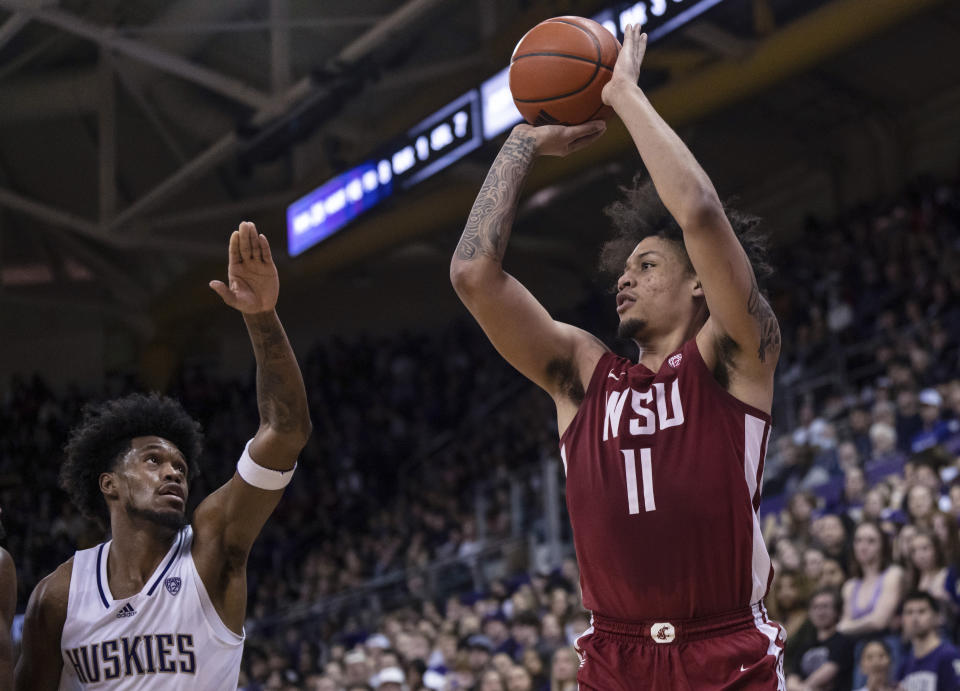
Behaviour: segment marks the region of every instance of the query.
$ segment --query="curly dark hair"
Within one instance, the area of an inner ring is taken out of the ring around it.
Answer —
[[[190,417],[177,400],[155,393],[130,395],[98,404],[89,404],[84,407],[82,421],[72,431],[64,449],[65,459],[60,472],[60,485],[67,493],[76,507],[86,516],[109,524],[109,515],[106,503],[99,488],[99,475],[112,470],[122,454],[129,450],[133,439],[142,436],[159,436],[173,443],[183,454],[188,463],[190,477],[196,476],[198,470],[196,462],[202,451],[203,437],[200,424]]]
[[[682,230],[660,199],[652,182],[642,173],[636,173],[630,186],[620,186],[622,197],[605,208],[604,212],[612,221],[616,234],[602,246],[599,264],[604,273],[616,276],[622,272],[627,259],[642,239],[649,236],[656,236],[672,241],[681,250],[689,269],[693,271],[683,240]],[[772,268],[767,262],[767,237],[756,229],[760,222],[759,218],[730,208],[724,204],[724,211],[752,266],[758,282],[772,273]]]

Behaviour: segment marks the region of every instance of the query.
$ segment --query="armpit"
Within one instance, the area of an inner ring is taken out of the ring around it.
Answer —
[[[734,358],[740,347],[729,335],[723,334],[717,337],[714,342],[714,349],[716,357],[716,362],[713,369],[713,375],[715,379],[724,390],[729,390],[731,373],[734,369]]]
[[[585,391],[577,368],[572,359],[564,360],[557,359],[549,362],[546,368],[546,373],[549,379],[556,383],[556,390],[562,395],[570,399],[577,407],[582,403],[585,397]]]

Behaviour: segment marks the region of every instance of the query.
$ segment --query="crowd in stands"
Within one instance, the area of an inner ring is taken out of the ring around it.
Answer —
[[[549,401],[505,365],[474,327],[456,324],[438,334],[327,341],[301,357],[315,431],[294,480],[251,555],[248,639],[240,685],[250,691],[303,689],[337,691],[446,689],[492,691],[574,689],[578,660],[572,645],[589,621],[579,602],[575,561],[544,574],[530,564],[480,584],[433,591],[417,575],[437,559],[475,557],[485,545],[515,533],[508,484],[520,481],[523,507],[536,506],[543,492],[532,469],[556,454],[556,429]],[[778,372],[779,399],[765,473],[764,534],[777,571],[767,606],[788,631],[785,665],[790,689],[886,689],[924,674],[944,677],[960,665],[955,648],[960,621],[960,184],[914,182],[898,199],[856,209],[830,223],[810,221],[799,239],[774,251],[770,299],[780,319],[784,345]],[[8,548],[18,562],[21,612],[32,585],[74,551],[103,539],[99,527],[81,518],[55,487],[62,445],[90,392],[52,392],[40,378],[13,381],[0,398],[0,498]],[[199,366],[184,368],[171,392],[202,422],[207,436],[203,473],[190,493],[201,497],[226,480],[257,420],[253,378],[224,382]],[[397,571],[406,574],[399,599],[295,625],[276,620],[278,614],[319,602]],[[128,379],[111,379],[96,398],[112,397],[136,388]],[[477,512],[478,491],[486,498],[483,511]],[[792,429],[777,428],[784,417],[793,421]],[[524,531],[543,529],[527,520]]]
[[[772,443],[764,488],[768,501],[764,533],[776,570],[767,606],[788,630],[785,660],[789,689],[895,689],[943,689],[960,687],[960,656],[953,644],[958,640],[960,549],[960,279],[960,188],[918,181],[902,197],[879,208],[859,209],[831,225],[810,223],[803,239],[792,249],[792,269],[780,278],[795,283],[794,291],[777,294],[785,345],[779,372],[781,388],[803,392],[797,407],[797,424]],[[819,378],[825,385],[802,387]]]
[[[472,554],[478,547],[475,505],[476,477],[485,478],[489,503],[483,530],[488,539],[504,537],[510,528],[504,491],[494,491],[511,470],[511,459],[535,457],[555,429],[540,402],[482,338],[460,323],[439,335],[333,341],[318,346],[301,358],[315,431],[299,465],[297,478],[259,539],[251,558],[252,591],[251,608],[254,615],[327,596],[390,572],[450,556]],[[0,495],[8,548],[18,559],[21,601],[25,602],[31,588],[78,547],[89,547],[103,539],[102,528],[80,516],[56,485],[63,445],[85,402],[117,396],[136,390],[130,379],[113,379],[95,397],[75,390],[57,396],[39,377],[13,380],[0,399]],[[186,368],[170,392],[204,425],[205,447],[200,475],[191,488],[192,504],[228,479],[247,439],[258,429],[253,372],[246,382],[217,380],[202,367]],[[523,403],[516,411],[496,407],[506,398]]]

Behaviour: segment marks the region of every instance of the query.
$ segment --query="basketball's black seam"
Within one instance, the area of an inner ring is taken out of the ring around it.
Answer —
[[[600,65],[602,58],[602,48],[598,39],[593,33],[592,31],[588,31],[579,25],[573,22],[558,18],[548,21],[551,23],[562,23],[573,26],[588,35],[594,44],[597,54],[597,59],[596,63]]]
[[[533,53],[527,53],[513,57],[512,62],[516,62],[521,59],[529,57],[560,57],[589,63],[612,72],[613,68],[604,64],[587,59],[583,57],[563,53],[551,52],[537,52]]]
[[[584,85],[574,91],[545,99],[513,99],[517,102],[528,103],[536,103],[553,101],[569,97],[578,94],[590,86],[594,81],[600,69],[600,64],[587,61],[595,66],[594,72]],[[570,56],[562,56],[565,57],[572,57]]]
[[[581,92],[592,85],[601,66],[608,70],[605,66],[595,64],[595,71],[589,80],[581,87],[574,91],[556,96],[542,99],[526,99],[514,98],[514,101],[520,103],[542,103],[559,100],[565,98],[575,95]]]
[[[602,51],[602,47],[596,35],[592,32],[573,22],[558,18],[546,21],[553,23],[563,23],[579,29],[588,35],[592,40],[597,51],[598,58],[595,64],[612,72],[613,68],[602,63],[602,59],[603,55]],[[565,57],[575,57],[563,54],[556,54]]]
[[[598,39],[592,32],[587,30],[575,23],[560,19],[554,19],[553,23],[562,23],[577,28],[589,36],[595,47],[597,58],[595,62],[591,61],[575,56],[571,56],[560,53],[555,54],[553,56],[571,58],[584,61],[595,65],[594,72],[584,85],[574,91],[545,99],[514,99],[515,102],[526,103],[539,103],[559,100],[565,98],[578,94],[590,86],[595,79],[602,65],[602,48]],[[526,56],[521,55],[511,61],[511,64]],[[527,57],[535,54],[526,54]],[[551,55],[548,53],[543,55]]]

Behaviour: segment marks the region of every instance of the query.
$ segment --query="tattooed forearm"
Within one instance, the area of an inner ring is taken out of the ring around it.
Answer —
[[[475,201],[456,251],[456,258],[463,261],[471,261],[482,255],[499,263],[503,259],[522,187],[531,167],[534,154],[535,141],[533,136],[515,131],[506,141],[490,170]]]
[[[758,349],[758,357],[761,363],[765,363],[767,354],[775,355],[779,353],[781,345],[781,335],[777,319],[767,300],[760,292],[755,278],[754,277],[747,305],[748,312],[758,323],[760,330],[760,337]]]
[[[274,312],[244,316],[254,350],[257,367],[257,399],[262,424],[268,425],[279,433],[299,434],[310,427],[305,389],[301,373],[294,354],[278,317]]]

